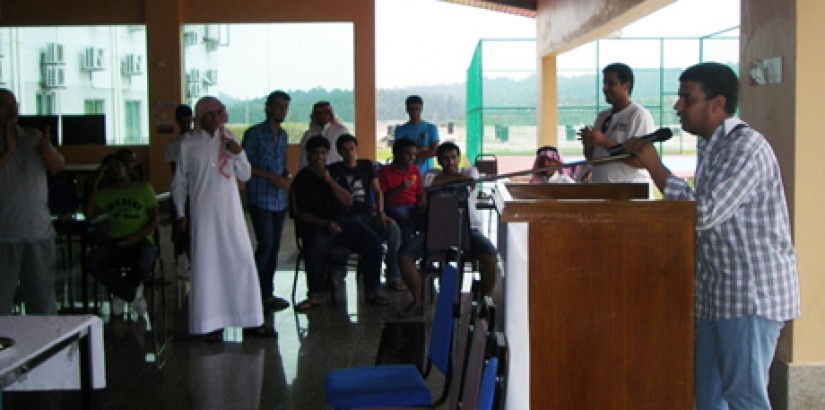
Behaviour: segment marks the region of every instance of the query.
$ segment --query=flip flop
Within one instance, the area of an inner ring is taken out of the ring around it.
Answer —
[[[307,299],[301,302],[300,302],[294,306],[294,310],[300,313],[304,313],[309,311],[321,305],[323,303],[319,300]]]
[[[214,331],[207,334],[205,340],[207,343],[211,343],[215,344],[217,343],[221,343],[224,341],[223,336],[223,329],[219,329],[219,330]]]
[[[282,298],[272,296],[267,298],[263,301],[263,305],[266,310],[280,311],[289,307],[290,303],[286,300]]]
[[[399,281],[393,281],[386,285],[387,288],[396,291],[404,291],[408,289],[407,287],[402,281],[398,280]]]
[[[260,325],[262,326],[249,328],[244,328],[243,331],[244,336],[248,337],[269,338],[277,338],[278,334],[274,329],[265,325]]]
[[[377,294],[366,298],[366,302],[372,305],[377,306],[382,306],[380,307],[388,306],[390,303],[389,299],[383,295]]]

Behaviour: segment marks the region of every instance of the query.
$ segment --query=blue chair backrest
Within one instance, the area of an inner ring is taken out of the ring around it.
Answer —
[[[477,406],[477,410],[492,410],[495,393],[496,381],[496,376],[498,364],[498,360],[496,357],[492,357],[486,363],[483,371],[479,393]]]
[[[432,333],[429,348],[429,358],[435,367],[445,375],[449,367],[453,327],[453,322],[452,311],[456,296],[456,268],[449,264],[445,264],[439,282],[440,286],[433,319]]]

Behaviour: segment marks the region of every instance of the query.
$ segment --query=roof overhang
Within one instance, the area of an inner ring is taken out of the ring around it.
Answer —
[[[537,0],[440,0],[442,1],[485,9],[505,13],[526,17],[536,18]]]

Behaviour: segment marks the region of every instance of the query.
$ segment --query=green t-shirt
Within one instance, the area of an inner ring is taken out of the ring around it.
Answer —
[[[102,211],[107,213],[110,226],[109,236],[113,238],[121,238],[134,234],[143,228],[149,219],[148,209],[157,208],[157,201],[155,191],[148,182],[135,182],[126,188],[107,188],[99,191],[97,197],[97,205]],[[149,234],[146,238],[153,242],[153,235]]]

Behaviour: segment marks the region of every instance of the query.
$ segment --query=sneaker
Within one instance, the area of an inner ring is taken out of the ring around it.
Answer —
[[[413,301],[406,307],[397,313],[400,318],[409,318],[423,316],[423,305],[415,305]]]
[[[132,306],[138,315],[138,317],[142,317],[146,314],[147,310],[147,303],[143,295],[143,285],[141,284],[137,289],[135,298],[132,302]]]
[[[124,300],[118,297],[113,297],[111,304],[111,315],[116,316],[121,316],[123,313],[125,302]]]

